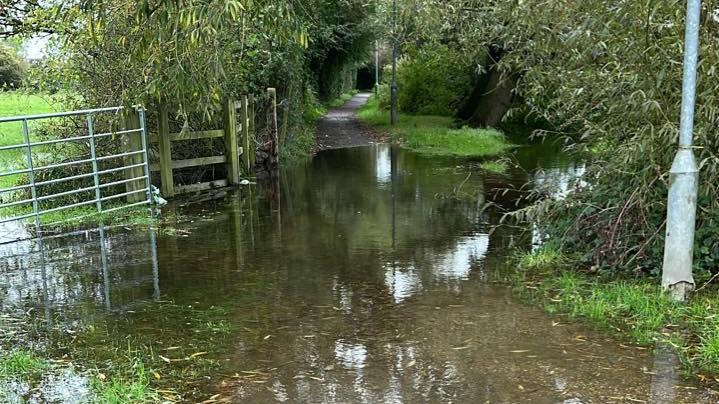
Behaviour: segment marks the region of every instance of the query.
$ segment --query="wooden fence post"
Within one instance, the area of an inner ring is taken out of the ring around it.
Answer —
[[[274,144],[273,153],[277,159],[277,163],[279,163],[279,158],[280,148],[278,136],[277,106],[276,88],[268,88],[267,90],[271,105],[270,106],[270,115],[269,131]]]
[[[158,136],[160,157],[159,166],[160,164],[161,187],[161,195],[166,198],[171,198],[175,196],[171,149],[171,144],[168,113],[167,104],[161,103],[158,108]]]
[[[256,110],[255,99],[254,94],[250,94],[248,102],[249,111],[248,128],[250,132],[250,147],[251,149],[247,151],[250,161],[250,167],[254,167],[256,163],[256,153],[257,149],[256,142],[256,129],[255,114]]]
[[[132,152],[142,150],[142,134],[138,132],[134,132],[123,136],[125,152]],[[134,130],[140,128],[139,115],[135,109],[127,109],[125,115],[125,130]],[[144,173],[143,167],[132,167],[124,170],[126,179],[142,177]],[[126,183],[126,192],[131,192],[145,189],[145,181],[141,179]],[[125,157],[125,165],[134,165],[143,163],[143,156],[139,154]],[[147,196],[139,192],[127,196],[128,203],[140,202],[146,200]]]
[[[240,181],[239,153],[237,141],[236,119],[235,102],[233,101],[226,101],[223,107],[225,139],[227,165],[228,177],[227,175],[228,184],[233,185],[238,185]]]
[[[251,172],[250,155],[252,154],[250,149],[251,141],[250,143],[249,120],[249,113],[248,96],[244,94],[241,99],[242,106],[241,110],[242,134],[243,160],[244,166],[247,173],[250,174]]]

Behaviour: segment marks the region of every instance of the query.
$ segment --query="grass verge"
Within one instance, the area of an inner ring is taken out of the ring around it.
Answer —
[[[397,125],[393,126],[389,125],[389,112],[380,109],[377,99],[373,96],[358,112],[358,117],[364,122],[391,134],[394,140],[398,141],[408,148],[423,154],[446,155],[464,157],[487,157],[499,155],[512,147],[501,133],[492,129],[480,129],[465,127],[457,129],[453,127],[452,119],[448,117],[437,116],[407,115],[401,114]],[[490,171],[502,169],[497,165],[486,168]]]
[[[658,280],[645,278],[633,279],[607,279],[573,270],[573,260],[553,248],[546,247],[534,253],[520,255],[512,259],[514,269],[505,274],[505,279],[519,295],[543,307],[547,312],[586,322],[597,328],[617,333],[639,345],[648,346],[661,341],[675,347],[687,369],[696,372],[707,372],[715,375],[719,374],[719,318],[716,314],[719,298],[716,291],[695,294],[687,305],[672,301],[660,289]]]

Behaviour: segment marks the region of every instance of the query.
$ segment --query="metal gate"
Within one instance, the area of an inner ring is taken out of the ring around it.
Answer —
[[[0,157],[4,157],[5,164],[0,161],[0,178],[5,177],[15,178],[9,187],[0,188],[0,224],[27,219],[34,220],[36,226],[54,224],[42,222],[43,215],[75,208],[79,211],[76,216],[71,212],[67,216],[74,219],[91,214],[104,213],[135,206],[151,204],[153,199],[148,160],[148,147],[144,108],[130,109],[119,107],[104,108],[26,116],[0,118],[0,130],[11,135],[14,129],[22,133],[22,143],[0,146]],[[92,213],[79,208],[87,205],[95,205]],[[52,125],[59,125],[61,135],[54,134]]]

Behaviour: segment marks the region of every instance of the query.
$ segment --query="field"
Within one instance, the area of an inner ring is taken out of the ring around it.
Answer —
[[[31,94],[20,92],[0,92],[0,117],[9,117],[13,116],[39,114],[53,111],[51,97],[44,95]],[[21,122],[15,122],[11,123],[0,123],[0,146],[20,144],[24,142]],[[21,149],[0,151],[0,171],[5,171],[24,167],[23,160],[24,155]],[[0,178],[0,189],[13,186],[19,178],[19,176],[4,176]]]

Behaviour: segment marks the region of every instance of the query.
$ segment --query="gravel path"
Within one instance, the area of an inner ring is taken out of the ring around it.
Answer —
[[[346,104],[339,108],[331,110],[326,116],[319,121],[316,134],[316,151],[322,150],[362,146],[380,142],[383,140],[382,136],[359,121],[356,115],[356,111],[367,102],[371,94],[369,93],[359,93],[349,100]]]

